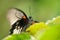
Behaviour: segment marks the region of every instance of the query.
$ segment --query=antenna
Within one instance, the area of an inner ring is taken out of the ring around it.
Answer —
[[[29,17],[30,20],[35,22],[38,23],[38,21],[34,21],[32,17],[31,10],[31,6],[29,6],[29,12],[30,16]]]
[[[29,15],[30,13],[29,19],[33,20],[31,13],[31,6],[29,6]]]
[[[29,13],[31,17],[31,7],[29,5]]]

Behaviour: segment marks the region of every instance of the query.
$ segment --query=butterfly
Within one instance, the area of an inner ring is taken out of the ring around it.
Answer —
[[[7,18],[10,23],[11,27],[9,35],[10,34],[18,34],[25,31],[26,29],[27,28],[31,25],[35,23],[36,22],[38,21],[34,21],[30,15],[29,19],[26,14],[21,10],[17,8],[10,8],[8,11]]]

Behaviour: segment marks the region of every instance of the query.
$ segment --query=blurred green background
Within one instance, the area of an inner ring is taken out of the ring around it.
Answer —
[[[40,21],[43,21],[44,22],[47,21],[48,19],[52,19],[52,18],[60,15],[60,0],[0,0],[0,40],[9,34],[10,25],[6,17],[6,15],[9,8],[15,7],[18,8],[22,10],[27,14],[28,18],[29,16],[32,16],[34,20],[36,20],[40,22]],[[29,10],[31,11],[29,12]],[[30,9],[29,8],[30,8]],[[30,14],[31,13],[31,14]]]

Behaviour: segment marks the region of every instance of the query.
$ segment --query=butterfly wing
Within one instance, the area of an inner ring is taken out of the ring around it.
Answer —
[[[13,25],[17,20],[21,20],[24,15],[26,18],[27,19],[28,19],[25,13],[21,10],[16,8],[12,8],[8,10],[8,12],[7,16],[8,20],[10,23],[10,25]]]

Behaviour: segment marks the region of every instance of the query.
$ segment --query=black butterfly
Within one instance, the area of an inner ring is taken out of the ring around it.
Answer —
[[[32,17],[31,16],[28,18],[25,13],[21,10],[16,8],[13,8],[9,9],[7,16],[7,17],[9,21],[11,26],[12,26],[10,30],[10,34],[12,34],[14,30],[14,29],[18,29],[18,26],[21,30],[20,32],[22,32],[26,30],[26,28],[29,28],[27,27],[33,24],[33,22],[37,22],[38,21],[33,21]],[[21,29],[21,28],[22,28],[23,29]]]

